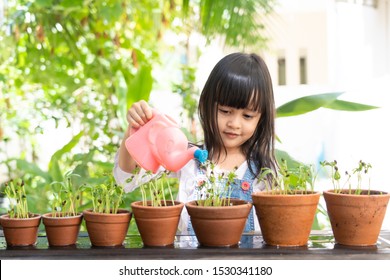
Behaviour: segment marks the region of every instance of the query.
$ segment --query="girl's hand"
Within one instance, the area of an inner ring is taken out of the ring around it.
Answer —
[[[133,103],[133,104],[127,113],[127,120],[129,124],[129,130],[131,127],[136,129],[147,123],[152,117],[152,109],[148,104],[146,101],[142,100],[141,101]]]

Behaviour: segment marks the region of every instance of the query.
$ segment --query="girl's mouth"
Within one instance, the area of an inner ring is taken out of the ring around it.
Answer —
[[[225,135],[229,138],[234,138],[238,137],[238,134],[230,132],[224,132]]]

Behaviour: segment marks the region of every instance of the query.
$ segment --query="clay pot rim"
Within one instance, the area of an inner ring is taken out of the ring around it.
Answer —
[[[200,206],[196,204],[197,202],[197,200],[193,200],[186,203],[185,204],[186,207],[197,207],[207,209],[222,209],[240,207],[251,207],[254,205],[250,202],[242,199],[236,199],[231,198],[230,201],[236,201],[243,202],[245,203],[231,205],[225,206]]]
[[[103,213],[93,212],[93,209],[89,209],[83,210],[83,216],[88,215],[106,216],[114,216],[112,215],[121,216],[125,216],[130,215],[132,214],[130,210],[119,208],[116,214],[110,213],[111,214]]]
[[[51,212],[49,213],[42,214],[42,218],[45,219],[66,219],[79,218],[83,216],[83,213],[77,213],[76,215],[72,216],[59,216],[53,217]]]
[[[335,191],[334,189],[330,189],[330,190],[323,191],[323,195],[324,194],[335,196],[354,197],[381,197],[390,196],[390,193],[383,191],[374,190],[362,189],[362,191],[367,191],[374,192],[374,194],[369,194],[371,195],[365,194],[358,194],[340,193],[335,193]],[[349,189],[342,189],[339,191],[348,191],[349,193]],[[352,189],[353,191],[357,189]]]
[[[184,207],[184,203],[179,201],[175,201],[177,200],[174,201],[175,205],[159,206],[152,206],[148,205],[146,206],[142,205],[142,201],[135,201],[131,203],[131,207],[135,206],[136,207],[142,209],[148,209],[153,208],[157,209],[170,208]],[[147,200],[147,203],[151,201],[149,200]],[[170,200],[169,201],[170,203]]]
[[[34,216],[27,218],[11,218],[10,219],[9,214],[4,214],[0,216],[0,219],[9,220],[19,220],[17,221],[26,220],[32,220],[41,219],[43,215],[35,213],[29,213]]]
[[[257,191],[259,192],[252,193],[252,197],[256,196],[269,197],[301,197],[314,196],[321,195],[320,191],[299,191],[302,193],[294,193],[286,194],[282,194],[279,192],[274,193],[271,191]]]

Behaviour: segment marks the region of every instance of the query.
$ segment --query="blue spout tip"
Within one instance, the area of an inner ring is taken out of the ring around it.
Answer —
[[[199,159],[199,162],[203,163],[207,160],[208,156],[208,152],[207,150],[203,150],[199,149],[194,152],[194,156],[198,161]]]

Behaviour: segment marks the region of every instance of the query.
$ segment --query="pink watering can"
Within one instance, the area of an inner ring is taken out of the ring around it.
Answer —
[[[202,150],[195,146],[188,149],[188,140],[176,122],[168,116],[160,113],[156,110],[153,110],[153,117],[143,126],[137,129],[132,130],[129,137],[125,140],[125,145],[129,153],[132,157],[141,167],[154,173],[158,171],[159,167],[162,166],[166,169],[175,172],[179,170],[192,159],[195,158],[202,162],[206,161],[208,154],[207,150]]]

